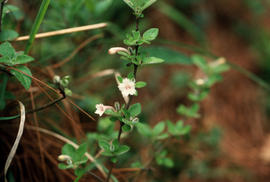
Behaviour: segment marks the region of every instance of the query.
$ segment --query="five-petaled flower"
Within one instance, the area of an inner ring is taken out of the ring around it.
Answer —
[[[135,84],[135,80],[131,80],[127,78],[124,78],[122,82],[123,83],[119,83],[118,87],[124,97],[127,97],[129,95],[135,95],[136,93]]]
[[[102,104],[96,104],[96,109],[95,114],[99,114],[97,115],[102,116],[107,109],[112,109],[113,110],[115,109],[111,106],[106,106]]]

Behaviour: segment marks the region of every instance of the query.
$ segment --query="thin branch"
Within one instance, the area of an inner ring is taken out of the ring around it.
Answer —
[[[90,171],[87,172],[98,180],[98,181],[103,182],[104,182],[104,180],[94,173]]]
[[[26,115],[29,114],[35,113],[46,109],[56,104],[66,98],[66,96],[63,90],[61,89],[59,89],[61,94],[62,94],[62,97],[59,98],[45,105],[40,107],[40,108],[29,110],[25,112]],[[2,119],[0,120],[7,120],[19,118],[21,115],[22,114],[18,114],[18,115],[6,117],[1,117]]]
[[[78,48],[77,48],[66,58],[60,62],[50,66],[48,66],[54,68],[58,68],[60,67],[71,60],[77,53],[87,45],[93,41],[103,37],[103,34],[98,34],[96,35],[95,35],[87,39],[80,44]]]
[[[107,23],[100,23],[98,24],[88,25],[84,26],[71,28],[65,29],[54,31],[42,33],[36,34],[35,39],[43,38],[48,37],[59,35],[69,34],[72,33],[84,31],[96,29],[103,28],[107,26]],[[23,36],[19,37],[13,41],[22,41],[27,40],[29,39],[29,35],[25,36]]]
[[[62,96],[62,97],[59,98],[43,106],[42,106],[39,108],[27,111],[26,110],[26,114],[30,114],[44,110],[52,106],[66,98],[66,96],[65,92],[61,89],[59,89]]]

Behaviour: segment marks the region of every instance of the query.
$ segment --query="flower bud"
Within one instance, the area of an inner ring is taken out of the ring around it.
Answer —
[[[53,81],[55,84],[60,82],[61,79],[60,76],[56,75],[53,77]]]
[[[205,80],[203,79],[198,79],[195,81],[197,85],[203,85],[205,82]]]
[[[118,111],[120,110],[120,103],[119,102],[115,102],[114,105],[114,106],[117,112]]]
[[[226,63],[226,59],[222,57],[220,58],[219,58],[215,61],[210,63],[211,68],[212,67],[215,67]]]
[[[58,158],[59,161],[64,162],[72,159],[71,158],[71,157],[67,155],[59,155]]]
[[[112,47],[114,48],[110,48],[108,51],[109,54],[112,55],[113,55],[121,51],[124,52],[128,53],[129,55],[130,53],[126,48],[120,47]]]

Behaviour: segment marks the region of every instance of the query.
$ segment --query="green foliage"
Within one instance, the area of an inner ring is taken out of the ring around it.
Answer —
[[[111,142],[107,142],[107,141],[101,139],[100,141],[99,139],[99,147],[103,149],[102,155],[110,157],[114,157],[122,155],[129,151],[131,149],[126,145],[120,145],[117,139],[115,139]]]
[[[13,30],[2,30],[0,33],[0,41],[9,41],[13,40],[18,37],[19,34],[15,31]]]
[[[145,59],[144,57],[143,64],[143,65],[152,64],[157,64],[162,63],[165,61],[163,59],[155,57],[146,57]]]
[[[74,169],[74,173],[77,177],[76,176],[75,182],[79,181],[80,178],[89,171],[90,171],[95,167],[95,163],[91,163],[87,165],[88,158],[85,155],[86,152],[87,154],[87,148],[88,148],[86,143],[84,143],[80,145],[78,149],[75,149],[72,145],[68,144],[65,144],[62,148],[62,155],[59,156],[59,161],[64,162],[66,163],[60,163],[59,162],[58,167],[63,170],[70,169]]]
[[[184,116],[193,118],[197,118],[201,115],[198,114],[199,109],[199,105],[198,104],[194,104],[190,107],[187,107],[183,105],[181,105],[177,108],[177,112],[180,114],[184,115]]]
[[[141,17],[143,11],[157,1],[158,0],[124,0],[125,3],[132,9],[133,9],[134,13],[136,16],[137,17]]]
[[[159,29],[157,28],[152,28],[144,32],[143,36],[140,35],[142,34],[138,31],[133,30],[131,34],[126,34],[126,38],[123,43],[129,46],[143,45],[145,43],[150,44],[151,42],[152,41],[156,39],[158,35],[159,31]]]
[[[171,121],[167,121],[168,130],[169,134],[171,134],[173,136],[178,136],[185,135],[189,133],[191,129],[191,126],[187,125],[188,126],[184,126],[183,121],[179,121],[175,124],[174,125]]]
[[[30,69],[25,66],[18,66],[17,65],[16,70],[12,70],[10,71],[16,78],[25,88],[25,89],[29,89],[31,85],[31,80],[32,80],[30,76],[32,76],[32,74],[30,70]]]
[[[175,165],[174,164],[173,160],[167,157],[166,157],[168,152],[165,150],[161,151],[160,153],[156,154],[156,163],[161,166],[168,167],[166,168],[171,168]]]
[[[150,57],[157,57],[165,61],[164,62],[164,63],[169,64],[176,64],[191,65],[192,63],[191,59],[185,55],[179,52],[166,47],[156,46],[153,46],[149,47],[145,47],[142,51],[142,52]]]
[[[185,29],[185,31],[186,31],[200,43],[204,43],[205,39],[205,37],[204,33],[200,27],[199,27],[186,16],[183,12],[179,11],[174,7],[163,1],[160,1],[159,4],[159,10],[176,23],[181,27]]]
[[[137,81],[135,87],[138,88],[142,88],[146,86],[148,84],[146,82],[140,81],[138,83]]]
[[[28,54],[33,44],[35,37],[35,36],[37,33],[43,20],[45,15],[47,11],[47,9],[50,3],[50,0],[43,0],[41,4],[40,8],[33,25],[30,33],[30,37],[28,41],[24,52],[26,53],[24,54]]]
[[[5,22],[5,18],[8,14],[12,14],[13,18],[14,16],[16,20],[21,20],[23,17],[23,12],[16,6],[8,4],[6,4],[3,9],[3,14],[2,18],[4,23],[3,24],[7,23]]]
[[[136,103],[136,104],[131,105],[129,109],[128,109],[130,116],[134,117],[138,116],[141,112],[141,107],[140,103]]]
[[[142,39],[147,43],[156,39],[158,35],[159,31],[159,29],[157,28],[152,28],[148,30],[143,34],[143,38]]]
[[[83,144],[81,144],[78,149],[75,149],[72,145],[68,144],[65,144],[62,148],[62,157],[60,154],[59,159],[59,160],[67,163],[60,163],[59,166],[60,169],[68,169],[73,168],[71,169],[76,169],[81,165],[85,164],[87,161],[88,160],[86,156],[84,155],[87,151],[87,144],[85,143]],[[67,158],[62,159],[63,156]]]
[[[2,55],[2,57],[0,57],[0,63],[1,63],[8,66],[15,66],[15,69],[10,70],[11,74],[13,74],[17,79],[25,88],[25,89],[29,89],[31,84],[31,77],[29,76],[32,76],[31,71],[25,66],[20,65],[23,64],[28,63],[34,61],[34,58],[31,57],[22,53],[23,52],[16,52],[15,50],[9,42],[5,42],[0,45],[0,55]]]

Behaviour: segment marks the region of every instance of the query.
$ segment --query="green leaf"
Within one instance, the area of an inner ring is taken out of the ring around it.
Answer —
[[[125,132],[129,132],[131,129],[132,128],[128,125],[126,124],[122,126],[123,131]]]
[[[136,104],[131,105],[129,109],[129,112],[132,117],[134,117],[140,114],[141,112],[141,107],[140,103],[136,103]]]
[[[67,96],[72,96],[72,91],[70,89],[66,88],[64,88],[64,92],[66,95]]]
[[[120,114],[119,113],[114,111],[111,109],[107,109],[105,112],[105,114],[110,115],[108,116],[120,117]]]
[[[0,57],[0,63],[2,63],[12,66],[13,65],[12,61],[13,60],[6,56],[2,56],[4,57]]]
[[[176,135],[177,133],[177,129],[174,124],[170,121],[167,121],[168,131],[171,135]]]
[[[147,41],[150,41],[155,40],[158,35],[159,31],[159,29],[157,28],[152,28],[148,30],[143,34],[143,39]]]
[[[119,147],[119,141],[116,139],[115,138],[112,142],[112,146],[114,146],[114,150],[117,150]]]
[[[140,81],[138,83],[137,81],[135,87],[138,88],[142,88],[146,86],[148,84],[146,82]]]
[[[129,73],[127,78],[130,80],[134,79],[134,74],[131,72]]]
[[[81,160],[84,156],[84,155],[87,151],[87,143],[84,143],[83,145],[82,143],[76,151],[76,158],[74,160],[75,162]]]
[[[157,140],[161,140],[165,139],[169,137],[168,133],[164,133],[156,137]]]
[[[3,18],[4,18],[6,14],[11,13],[12,13],[12,16],[14,16],[16,20],[21,20],[23,17],[23,12],[21,11],[20,10],[18,7],[8,4],[6,4],[3,9]]]
[[[13,5],[7,4],[9,5],[5,5],[3,10],[3,14],[6,14],[12,12],[21,10],[19,8]]]
[[[139,31],[132,31],[132,34],[128,34],[126,35],[126,39],[124,40],[124,44],[129,45],[127,46],[131,46],[140,45],[144,43],[139,40],[141,40],[141,36]]]
[[[144,10],[149,7],[158,0],[146,0],[144,1],[145,3],[142,8],[142,10]]]
[[[2,56],[6,56],[10,58],[14,57],[16,52],[15,50],[9,42],[4,42],[6,43],[2,43],[0,46],[0,53]]]
[[[70,165],[62,164],[64,163],[59,163],[58,166],[58,168],[63,170],[67,169],[71,167]]]
[[[110,151],[110,145],[107,141],[103,140],[99,140],[98,144],[100,145],[98,146],[106,151]]]
[[[208,64],[202,56],[198,55],[193,55],[192,58],[193,63],[203,70],[205,73],[208,73],[209,69]]]
[[[138,132],[142,135],[147,137],[151,137],[152,136],[152,132],[151,128],[147,125],[142,123],[137,123],[136,127],[137,127]]]
[[[179,132],[180,135],[185,135],[189,133],[191,129],[191,126],[186,126],[182,128]]]
[[[167,47],[156,46],[152,46],[150,47],[146,47],[141,51],[150,57],[157,57],[162,59],[166,61],[164,62],[167,64],[176,64],[191,65],[192,63],[191,59],[189,57],[182,53],[178,51],[173,50]]]
[[[97,165],[94,163],[90,163],[90,164],[83,168],[77,168],[74,172],[77,177],[74,182],[78,182],[81,177],[89,171],[90,171]]]
[[[118,161],[116,157],[112,157],[110,161],[113,163],[117,163],[117,161]]]
[[[172,159],[168,158],[164,158],[163,161],[164,166],[169,167],[167,168],[172,168],[174,165],[174,161],[173,163]]]
[[[190,107],[189,108],[183,105],[180,105],[177,109],[177,111],[178,113],[188,117],[195,118],[197,118],[201,116],[198,114],[199,106],[198,104],[194,104]]]
[[[130,8],[134,10],[136,15],[140,15],[142,12],[144,10],[149,7],[158,0],[124,0],[124,1]]]
[[[63,155],[67,155],[71,157],[73,159],[76,154],[76,150],[73,146],[69,144],[65,144],[62,148],[62,153]]]
[[[122,146],[119,146],[118,150],[117,150],[113,153],[116,155],[121,155],[129,151],[130,149],[130,147],[125,145],[120,145]]]
[[[9,41],[13,40],[18,37],[18,33],[16,31],[12,30],[2,30],[2,32],[0,32],[0,41]]]
[[[207,97],[209,93],[209,91],[207,90],[205,91],[203,91],[199,93],[190,93],[188,94],[188,98],[192,101],[197,102],[201,101]]]
[[[29,62],[34,61],[34,58],[31,57],[27,55],[18,55],[15,60],[14,63],[17,64],[24,64]]]
[[[109,157],[114,156],[114,154],[110,151],[105,151],[101,153],[103,154],[102,155]]]
[[[124,0],[124,1],[128,6],[134,10],[135,10],[135,5],[132,0]]]
[[[165,61],[163,59],[155,57],[145,57],[143,60],[143,65],[152,64],[157,64],[162,63]]]
[[[181,120],[177,122],[176,125],[176,129],[178,130],[182,129],[184,125],[183,126],[183,121]]]
[[[117,80],[121,83],[123,82],[123,78],[121,76],[117,76]]]
[[[20,70],[20,72],[19,71],[11,69],[13,70],[10,71],[17,79],[24,87],[24,88],[28,90],[30,88],[31,84],[31,79],[32,81],[31,77],[27,76],[27,75],[33,76],[32,75],[32,74],[30,70],[25,66],[17,66],[16,69]],[[25,73],[25,74],[23,74],[24,73]],[[26,74],[28,74],[26,75],[25,75]],[[23,73],[22,72],[21,74],[22,71]]]
[[[164,122],[160,122],[153,128],[153,132],[152,130],[154,136],[156,136],[160,134],[164,131],[165,127],[165,123]]]

